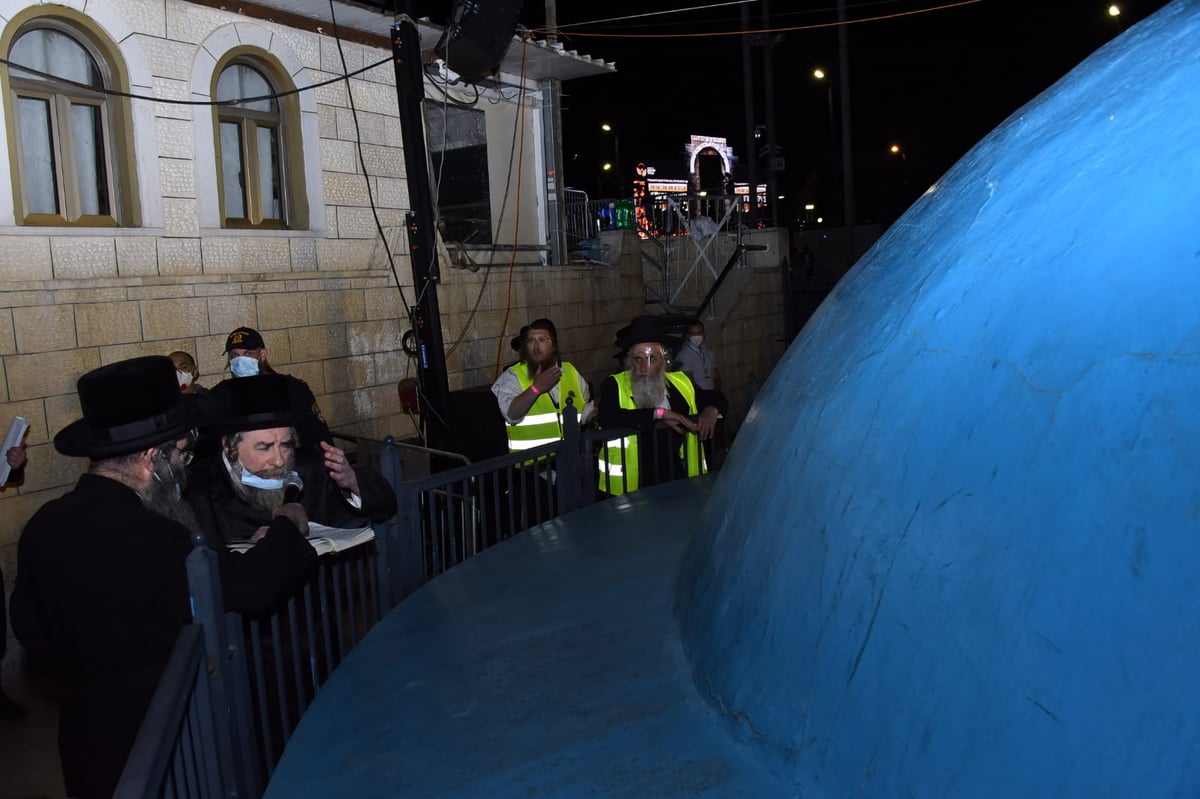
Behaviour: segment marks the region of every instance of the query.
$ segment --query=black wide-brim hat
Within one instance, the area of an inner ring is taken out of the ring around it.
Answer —
[[[77,380],[77,391],[83,418],[64,427],[54,437],[54,447],[64,455],[102,460],[143,450],[183,437],[184,433],[199,424],[200,416],[194,403],[183,401],[173,363],[167,356],[140,357],[113,363],[86,373]]]
[[[211,390],[210,427],[215,431],[222,434],[283,427],[294,427],[297,422],[297,415],[292,411],[287,376],[275,373],[262,373],[248,377],[237,377],[223,381]]]
[[[630,325],[619,330],[616,336],[616,347],[622,351],[626,351],[637,343],[654,342],[659,343],[670,350],[674,350],[682,341],[682,336],[672,330],[666,319],[657,315],[644,315],[634,318]]]

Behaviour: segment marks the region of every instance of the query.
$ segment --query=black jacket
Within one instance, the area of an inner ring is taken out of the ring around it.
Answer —
[[[647,486],[686,474],[685,462],[679,455],[680,447],[685,445],[685,438],[654,418],[655,409],[627,409],[620,407],[619,385],[612,375],[602,382],[597,421],[601,429],[633,428],[639,431],[639,485]],[[698,413],[713,406],[720,414],[728,411],[728,400],[719,391],[702,389],[693,385]],[[672,410],[683,415],[691,415],[687,402],[677,388],[669,380],[666,384],[669,404]],[[695,446],[696,439],[693,435],[690,445]]]
[[[329,477],[319,456],[307,449],[298,449],[295,468],[305,485],[299,499],[310,521],[333,527],[355,528],[386,520],[396,513],[395,493],[379,473],[369,468],[355,468],[362,502],[361,510],[350,505],[345,494]],[[253,507],[236,494],[220,454],[198,461],[191,472],[186,496],[196,513],[201,527],[215,539],[230,543],[248,540],[259,527],[269,523],[271,512]]]
[[[84,473],[73,490],[41,507],[26,525],[18,545],[18,571],[10,608],[14,631],[36,666],[62,677],[65,695],[60,711],[60,745],[67,791],[72,797],[110,796],[180,628],[191,620],[185,561],[192,548],[187,528],[147,510],[133,490],[107,477]],[[280,604],[310,572],[318,558],[291,521],[279,517],[253,552],[232,556],[217,546],[226,608],[258,615]]]

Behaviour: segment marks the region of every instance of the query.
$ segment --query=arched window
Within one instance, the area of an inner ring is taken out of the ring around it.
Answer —
[[[106,91],[112,84],[111,68],[94,46],[64,22],[46,17],[30,24],[14,38],[7,57],[11,107],[14,117],[19,220],[25,224],[107,226],[136,223],[129,210],[122,211],[120,170],[113,167],[117,163],[114,127],[113,99]]]
[[[263,71],[247,61],[234,61],[220,72],[216,87],[218,138],[219,185],[223,227],[285,228],[290,226],[286,145],[287,127],[274,86]]]

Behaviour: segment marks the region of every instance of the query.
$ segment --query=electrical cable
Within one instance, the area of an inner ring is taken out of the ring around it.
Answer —
[[[352,87],[349,82],[349,73],[341,38],[338,34],[338,25],[333,0],[329,0],[330,15],[333,34],[346,80],[346,88],[348,100],[355,131],[355,147],[366,186],[368,201],[379,238],[383,246],[398,293],[407,314],[411,320],[412,310],[404,295],[391,246],[387,238],[380,218],[363,153],[363,145],[356,105],[353,96]]]
[[[984,0],[959,0],[961,1],[925,8],[848,20],[802,25],[743,30],[735,30],[682,33],[608,33],[569,31],[561,32],[563,36],[577,37],[622,39],[685,39],[747,36],[840,27],[855,24],[893,19],[941,11],[980,3]],[[552,31],[545,29],[542,33],[556,35],[560,33],[559,28]]]
[[[321,82],[282,91],[258,96],[219,101],[215,100],[184,100],[143,95],[104,87],[99,88],[19,64],[0,57],[0,64],[66,85],[109,96],[140,100],[165,104],[191,106],[213,106],[218,107],[233,106],[287,97],[342,81],[347,81],[351,78],[392,61],[390,57],[353,71]]]
[[[527,58],[528,48],[522,46],[522,72],[519,84],[521,89],[521,100],[519,104],[519,119],[520,143],[518,148],[517,171],[518,175],[516,201],[517,209],[516,223],[513,236],[513,242],[509,266],[505,314],[501,324],[498,339],[495,374],[497,379],[499,378],[506,330],[512,307],[512,287],[520,230],[521,173],[523,164],[524,144],[524,118],[525,104],[523,99],[527,70]]]

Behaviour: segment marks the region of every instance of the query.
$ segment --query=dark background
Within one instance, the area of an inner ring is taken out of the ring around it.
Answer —
[[[986,0],[950,8],[935,0],[850,1],[848,33],[853,154],[858,220],[889,223],[989,131],[1105,43],[1166,4],[1165,0],[1128,0],[1115,19],[1101,0]],[[654,166],[658,177],[686,178],[683,150],[692,133],[726,137],[740,160],[734,177],[746,180],[746,145],[740,4],[590,24],[578,24],[672,9],[711,5],[707,0],[613,0],[603,3],[558,0],[558,20],[566,48],[616,63],[618,73],[563,83],[564,172],[567,185],[601,198],[617,194],[616,177],[602,172],[600,165],[615,158],[614,140],[600,128],[607,121],[618,131],[626,187],[638,160]],[[784,195],[779,222],[793,226],[802,202],[816,202],[840,223],[835,187],[840,179],[840,127],[837,28],[774,32],[775,136],[787,164],[777,191]],[[761,0],[749,3],[751,29],[822,25],[837,21],[835,0],[772,0],[770,21],[763,17]],[[755,124],[766,125],[763,34],[751,36]],[[526,0],[519,21],[536,32],[544,26],[544,0]],[[827,71],[834,86],[834,118],[831,126],[828,89],[810,76],[817,64]],[[430,11],[434,21],[444,21],[454,3],[446,1],[440,14]],[[697,31],[726,33],[709,39],[684,37]],[[903,148],[900,157],[888,151],[893,143]],[[910,16],[885,17],[933,8]]]

